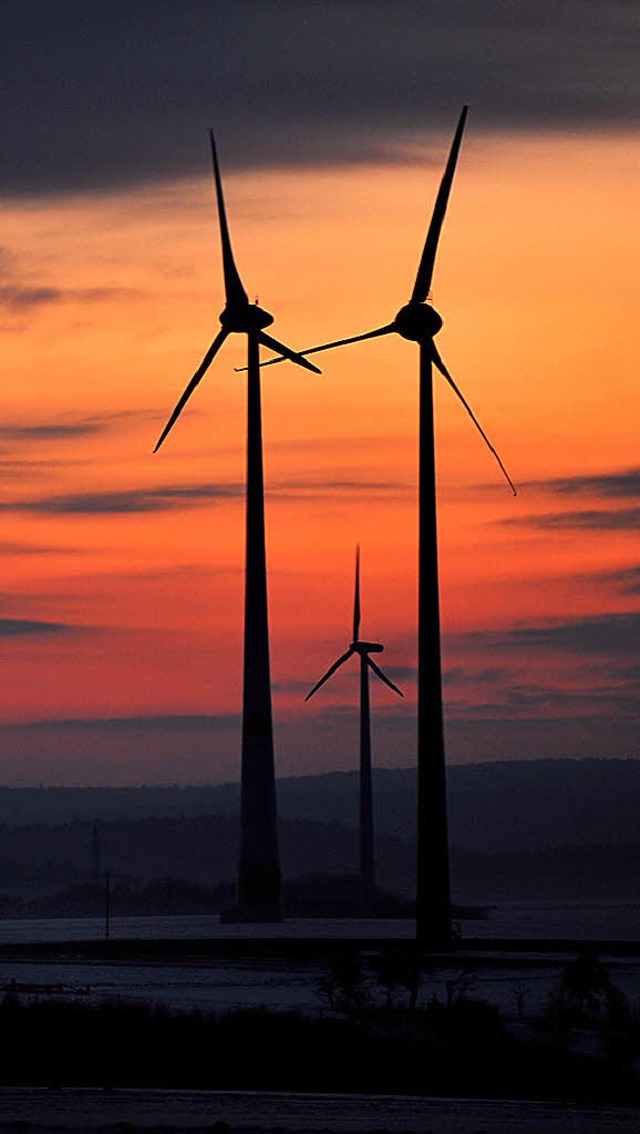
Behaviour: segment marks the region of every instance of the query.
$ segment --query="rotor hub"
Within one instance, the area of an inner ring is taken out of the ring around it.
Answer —
[[[421,343],[430,341],[440,331],[444,321],[430,304],[411,302],[400,309],[395,318],[395,328],[400,335],[408,340]]]
[[[235,306],[227,305],[221,313],[218,319],[225,330],[236,333],[247,333],[261,330],[274,323],[274,317],[256,304],[246,304]]]

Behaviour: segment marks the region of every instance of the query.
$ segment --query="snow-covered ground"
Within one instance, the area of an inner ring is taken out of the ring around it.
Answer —
[[[334,1134],[364,1134],[368,1132],[396,1134],[597,1134],[635,1134],[640,1130],[640,1110],[633,1108],[589,1108],[550,1103],[358,1095],[354,1096],[264,1093],[127,1090],[88,1090],[0,1089],[0,1134],[14,1134],[22,1128],[29,1134],[60,1131],[112,1134],[153,1130],[165,1134],[184,1131],[212,1131],[216,1123],[224,1123],[233,1129],[252,1127],[255,1132],[279,1130],[279,1134],[326,1130]]]

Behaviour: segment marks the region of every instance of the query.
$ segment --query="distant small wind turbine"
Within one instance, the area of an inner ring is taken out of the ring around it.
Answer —
[[[433,340],[444,321],[428,301],[440,234],[447,207],[468,109],[463,106],[439,189],[410,299],[397,313],[392,322],[366,333],[330,342],[301,352],[306,355],[364,340],[396,333],[420,346],[419,471],[418,745],[418,854],[417,858],[416,929],[418,938],[425,944],[434,947],[445,947],[451,942],[451,920],[445,760],[443,721],[435,470],[435,447],[433,409],[433,365],[437,368],[451,386],[498,463],[514,494],[516,489],[500,458],[445,365]]]
[[[353,638],[348,649],[329,669],[306,696],[305,701],[309,700],[332,675],[355,653],[360,656],[360,772],[359,779],[360,893],[362,912],[372,912],[375,892],[375,863],[371,747],[369,680],[369,668],[382,681],[402,698],[403,693],[384,673],[369,655],[383,652],[384,647],[380,644],[359,640],[361,615],[360,602],[360,555],[358,547],[356,555],[355,592],[354,598]]]
[[[235,918],[244,921],[278,921],[282,918],[281,887],[277,826],[270,671],[265,535],[259,347],[260,343],[309,370],[320,373],[318,368],[265,332],[264,328],[273,322],[273,317],[256,304],[251,304],[241,281],[232,252],[214,136],[210,130],[210,138],[222,250],[226,302],[220,317],[221,328],[178,402],[153,451],[159,449],[229,334],[240,333],[248,335],[248,357],[245,619],[241,786],[241,840]]]

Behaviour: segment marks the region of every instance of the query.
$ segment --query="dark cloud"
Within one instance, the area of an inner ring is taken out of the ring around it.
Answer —
[[[577,509],[502,520],[502,524],[514,524],[546,530],[634,530],[640,526],[640,469],[634,468],[615,472],[583,475],[529,482],[526,486],[564,497],[590,497],[602,501],[614,500],[639,502],[632,506]]]
[[[280,481],[271,488],[267,487],[266,492],[267,496],[282,499],[328,499],[333,494],[351,496],[364,494],[386,498],[391,497],[401,497],[416,493],[416,486],[400,481],[367,481],[345,478],[328,478],[314,482],[305,479]]]
[[[66,418],[61,420],[7,423],[0,424],[0,442],[44,442],[65,440],[94,435],[109,430],[115,426],[135,420],[143,419],[147,416],[144,412],[118,411],[72,419]]]
[[[201,505],[208,502],[242,498],[246,492],[242,483],[209,484],[170,486],[110,491],[73,493],[16,501],[0,502],[0,511],[29,512],[44,516],[59,515],[97,515],[151,513]],[[308,500],[310,495],[326,497],[328,492],[383,494],[398,492],[402,485],[391,482],[371,482],[362,484],[355,482],[334,482],[326,486],[315,486],[311,489],[302,482],[296,487],[293,482],[277,485],[266,493],[270,498],[289,499],[296,497]],[[10,427],[11,436],[31,436],[30,427]],[[75,436],[86,431],[80,425],[67,427],[72,431],[66,435],[62,426],[60,436]],[[54,436],[57,427],[52,427]]]
[[[0,541],[0,556],[10,555],[29,556],[64,554],[77,554],[78,549],[74,548],[60,546],[60,547],[41,545],[28,544],[20,541]]]
[[[640,469],[630,469],[622,472],[575,476],[566,478],[556,478],[545,481],[529,482],[528,486],[540,488],[563,495],[586,495],[600,497],[618,497],[634,499],[640,499]]]
[[[0,306],[18,311],[58,302],[62,294],[60,289],[49,287],[28,287],[15,285],[0,286]]]
[[[388,708],[383,703],[377,703],[375,709],[376,727],[393,730],[402,733],[406,732],[415,733],[416,723],[415,706],[408,702],[404,713]],[[358,709],[357,703],[333,704],[329,707],[320,709],[320,703],[316,702],[315,711],[307,707],[309,712],[314,712],[314,723],[337,727],[351,723],[357,719]],[[396,696],[393,700],[401,702]],[[388,691],[390,697],[394,696]]]
[[[310,676],[309,680],[291,679],[272,680],[271,687],[273,692],[281,692],[307,695],[314,682],[313,676]]]
[[[0,286],[0,306],[17,313],[50,305],[69,302],[94,303],[118,297],[130,299],[136,292],[132,289],[105,287],[100,287],[77,289],[69,289],[46,286],[27,286],[15,283]]]
[[[615,713],[616,717],[625,716],[637,716],[640,709],[640,698],[635,688],[630,690],[625,680],[620,687],[583,690],[564,690],[539,684],[507,684],[496,690],[501,695],[491,702],[473,703],[447,702],[447,712],[454,720],[480,716],[486,719],[528,719],[532,713],[536,716],[549,717],[551,711],[561,714],[564,719],[570,719],[572,715]]]
[[[461,102],[471,102],[477,131],[545,126],[589,129],[600,124],[630,123],[635,114],[634,7],[625,0],[521,0],[517,5],[503,0],[397,0],[355,0],[302,4],[292,0],[236,0],[230,3],[111,0],[107,6],[75,0],[4,1],[0,62],[3,81],[3,190],[5,194],[55,192],[138,183],[159,177],[202,172],[207,162],[204,128],[213,124],[219,131],[225,168],[241,165],[307,164],[386,157],[443,129],[450,135]]]
[[[395,683],[399,683],[404,682],[409,683],[417,680],[417,666],[413,665],[394,665],[392,671],[385,665],[385,672],[389,671],[389,676],[391,676]],[[452,680],[452,672],[450,669],[444,676],[445,680]]]
[[[597,615],[569,620],[557,620],[542,626],[517,626],[507,630],[474,632],[466,636],[469,642],[487,648],[524,648],[532,650],[560,650],[578,654],[601,655],[623,655],[629,653],[637,653],[640,648],[640,612],[631,611]]]
[[[638,507],[614,510],[582,510],[534,515],[517,518],[511,517],[498,521],[502,526],[512,525],[531,527],[543,530],[580,530],[613,531],[636,530],[640,528],[640,505]]]
[[[613,582],[619,585],[624,592],[635,594],[640,594],[640,566],[636,566],[611,573],[609,576]]]
[[[599,584],[612,585],[624,593],[631,594],[640,594],[640,565],[634,565],[629,567],[623,568],[617,570],[600,572],[594,575],[586,576],[588,582],[595,582]]]
[[[235,498],[244,495],[244,487],[239,484],[224,484],[218,485],[207,484],[187,486],[171,486],[113,491],[63,494],[39,499],[0,503],[0,510],[30,512],[45,516],[62,515],[101,515],[150,513],[200,505],[209,501]]]
[[[450,686],[480,684],[478,685],[493,685],[503,683],[513,674],[513,668],[505,666],[476,667],[472,665],[446,667],[443,673],[443,683]],[[417,669],[413,672],[417,675]]]
[[[77,631],[77,627],[63,623],[26,619],[0,618],[0,638],[47,636],[59,636],[69,634]]]
[[[54,731],[58,730],[87,732],[98,731],[117,731],[197,732],[205,731],[212,732],[238,728],[240,721],[239,714],[221,714],[217,715],[195,714],[166,714],[164,715],[143,715],[128,717],[82,718],[65,718],[27,722],[22,725],[12,725],[7,727],[14,728],[22,727],[27,729],[38,728]]]

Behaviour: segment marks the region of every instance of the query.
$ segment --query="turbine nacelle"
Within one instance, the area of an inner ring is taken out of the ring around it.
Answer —
[[[262,330],[274,322],[274,317],[256,304],[233,303],[225,306],[219,317],[219,321],[226,332],[231,333],[249,333]]]
[[[351,650],[360,654],[379,653],[384,651],[383,645],[376,643],[372,643],[364,641],[353,641],[350,646]]]
[[[398,311],[394,321],[394,329],[403,337],[408,340],[423,343],[431,341],[443,326],[443,320],[431,305],[420,302],[416,302],[412,300]]]

